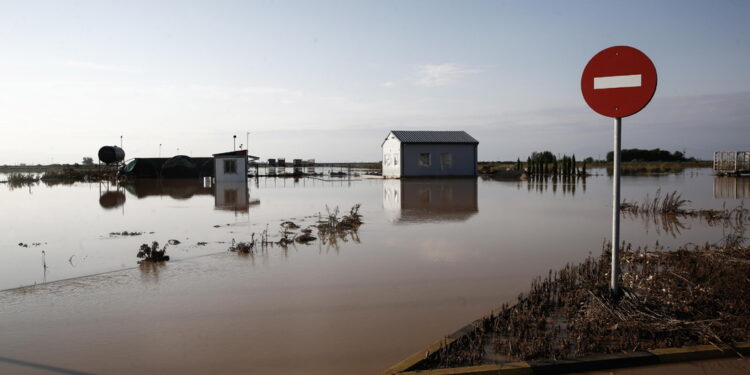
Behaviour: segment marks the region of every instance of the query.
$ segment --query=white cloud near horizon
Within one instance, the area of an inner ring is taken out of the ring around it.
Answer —
[[[86,61],[70,60],[65,62],[65,66],[76,68],[101,71],[107,72],[126,73],[142,73],[141,69],[126,66],[116,65],[103,64]]]
[[[459,101],[400,90],[386,96],[356,97],[337,90],[322,92],[293,87],[238,85],[159,85],[130,82],[114,84],[88,81],[0,81],[0,127],[6,131],[0,142],[0,164],[49,162],[52,156],[57,161],[78,162],[82,156],[93,155],[100,145],[119,141],[119,135],[124,134],[128,156],[154,155],[160,143],[164,143],[164,153],[175,152],[178,147],[195,155],[207,155],[231,147],[231,135],[252,132],[250,143],[253,153],[262,157],[315,158],[322,161],[374,161],[380,158],[379,143],[389,130],[466,130],[480,141],[480,160],[513,160],[537,149],[597,157],[611,149],[611,120],[595,114],[584,103],[523,109],[484,106],[480,103]],[[750,118],[750,92],[679,97],[656,97],[643,112],[626,119],[623,126],[623,148],[661,148],[671,150],[687,149],[689,155],[708,159],[714,150],[743,148],[745,130]]]
[[[416,73],[417,79],[417,83],[422,86],[431,87],[444,86],[459,82],[464,77],[469,74],[478,73],[482,70],[469,68],[453,63],[444,63],[442,64],[428,64],[419,66]]]

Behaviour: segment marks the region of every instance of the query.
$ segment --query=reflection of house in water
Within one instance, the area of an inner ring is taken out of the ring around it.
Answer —
[[[477,179],[424,179],[412,180],[408,179],[396,180],[383,180],[383,204],[387,217],[394,222],[426,222],[449,221],[462,221],[466,220],[478,212],[477,193]]]
[[[750,197],[750,177],[726,177],[716,176],[714,179],[714,186],[713,188],[714,198],[719,199],[742,199]]]
[[[250,199],[248,185],[246,181],[241,182],[217,182],[214,188],[214,208],[220,210],[228,210],[238,212],[248,212],[250,205],[256,205],[261,202],[257,199]]]

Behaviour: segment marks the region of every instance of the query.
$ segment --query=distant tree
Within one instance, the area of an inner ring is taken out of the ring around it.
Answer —
[[[576,161],[575,154],[572,155],[571,163],[572,171],[572,175],[576,175]]]
[[[561,173],[564,177],[565,176],[568,174],[568,158],[566,155],[563,155],[562,159],[561,157]]]
[[[527,171],[529,174],[533,174],[532,170],[531,169],[531,159],[529,156],[527,159],[526,165]]]
[[[544,151],[542,152],[533,152],[531,156],[532,161],[533,160],[537,160],[543,163],[551,163],[556,159],[553,153],[549,151]]]
[[[93,159],[92,157],[83,157],[82,164],[86,166],[89,166],[94,164]]]

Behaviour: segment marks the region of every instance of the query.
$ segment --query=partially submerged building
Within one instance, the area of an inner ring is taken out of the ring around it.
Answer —
[[[477,157],[478,141],[464,131],[399,131],[395,130],[390,132],[381,145],[383,154],[382,168],[384,177],[389,178],[416,177],[475,177],[477,173]]]
[[[171,158],[135,158],[124,164],[120,172],[122,176],[137,178],[171,178],[184,179],[210,177],[214,176],[214,158],[206,157],[197,157],[195,158],[184,155],[177,155]]]
[[[236,151],[214,154],[214,164],[215,178],[217,182],[231,182],[246,181],[248,168],[248,155],[247,150],[239,150],[241,151]]]
[[[235,151],[215,154],[211,157],[191,157],[184,155],[179,155],[169,158],[135,158],[124,164],[120,171],[120,175],[131,178],[153,178],[176,179],[198,179],[206,177],[214,177],[218,181],[245,181],[248,171],[249,159],[257,159],[257,157],[248,155],[247,150]]]

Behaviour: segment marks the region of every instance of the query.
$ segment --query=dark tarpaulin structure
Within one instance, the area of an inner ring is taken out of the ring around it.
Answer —
[[[178,155],[171,158],[135,158],[128,162],[121,170],[121,174],[130,178],[160,178],[175,179],[210,177],[214,175],[214,167],[213,158],[207,157],[192,158],[185,155]]]

